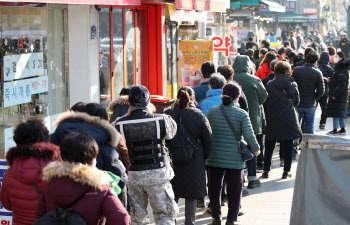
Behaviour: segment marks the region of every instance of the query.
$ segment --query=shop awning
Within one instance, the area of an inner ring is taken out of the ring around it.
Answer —
[[[32,2],[39,3],[47,3],[66,4],[80,4],[99,5],[140,5],[142,1],[138,0],[34,0],[36,1],[30,0],[20,0],[20,2],[25,2],[34,3]],[[10,0],[2,1],[0,0],[0,4],[2,2],[6,3],[7,2],[18,2],[18,0]]]
[[[308,17],[301,14],[293,13],[279,13],[279,23],[313,23],[314,21],[313,19],[309,18]],[[275,22],[275,14],[271,12],[262,12],[258,14],[265,17],[269,17],[273,19],[272,22]]]
[[[258,6],[262,4],[267,5],[270,11],[275,12],[285,12],[285,7],[276,2],[265,0],[231,0],[230,3],[230,8],[239,8],[242,6]]]
[[[176,8],[180,9],[195,10],[199,10],[217,12],[226,12],[227,7],[228,9],[227,1],[225,0],[205,0],[207,1],[199,0],[176,0]]]

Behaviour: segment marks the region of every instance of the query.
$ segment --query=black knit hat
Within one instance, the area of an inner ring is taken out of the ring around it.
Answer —
[[[129,103],[131,106],[140,107],[147,107],[147,106],[150,102],[150,94],[148,90],[145,86],[139,85],[135,86],[133,86],[130,91],[129,98]]]

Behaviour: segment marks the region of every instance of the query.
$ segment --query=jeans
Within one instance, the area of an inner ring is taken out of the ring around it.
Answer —
[[[301,124],[302,119],[304,119],[305,123],[305,133],[310,134],[314,134],[314,121],[316,108],[314,107],[312,108],[297,108],[297,110],[299,114],[299,123]]]
[[[227,187],[228,207],[227,221],[232,222],[237,221],[238,213],[239,213],[240,205],[242,197],[243,183],[244,172],[243,169],[229,169],[214,167],[209,167],[208,170],[210,178],[210,192],[209,196],[211,204],[212,218],[217,219],[221,219],[221,191],[224,178],[227,183]]]
[[[190,199],[186,198],[185,201],[185,225],[194,225],[195,223],[195,219],[196,213],[197,203],[196,199]]]
[[[334,118],[333,119],[333,129],[338,129],[340,125],[340,128],[345,128],[345,118],[336,117]]]
[[[328,96],[322,96],[318,101],[318,102],[320,105],[322,113],[321,116],[320,124],[326,124],[327,117],[326,116],[326,112],[328,100]]]
[[[280,147],[284,152],[284,171],[286,172],[290,172],[292,163],[293,153],[294,146],[293,144],[293,140],[283,140],[285,141],[280,141]],[[268,172],[271,170],[272,158],[273,153],[275,148],[276,141],[274,140],[266,140],[265,145],[265,152],[264,167],[264,171]]]
[[[263,141],[264,135],[262,134],[260,135],[256,135],[256,137],[257,141],[260,146],[260,152],[261,152],[259,156],[257,158],[257,167],[263,167],[264,157],[264,145]]]

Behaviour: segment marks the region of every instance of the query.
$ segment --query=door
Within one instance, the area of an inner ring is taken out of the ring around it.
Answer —
[[[178,35],[178,31],[177,29],[178,23],[174,21],[166,21],[166,39],[167,61],[167,97],[172,97],[172,98],[176,97],[178,89],[178,77],[177,72],[178,68],[177,63]]]

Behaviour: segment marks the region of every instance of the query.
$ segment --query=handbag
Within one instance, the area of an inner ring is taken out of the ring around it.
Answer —
[[[242,159],[243,161],[247,161],[253,158],[254,158],[255,155],[251,149],[247,144],[237,133],[233,126],[233,125],[229,119],[227,114],[224,109],[223,105],[220,105],[220,108],[228,124],[236,139],[239,143],[239,151],[241,154]]]

